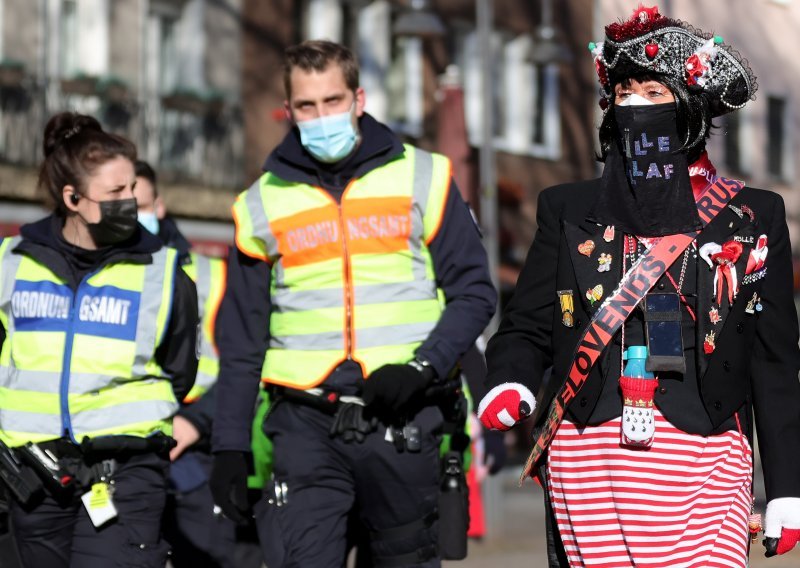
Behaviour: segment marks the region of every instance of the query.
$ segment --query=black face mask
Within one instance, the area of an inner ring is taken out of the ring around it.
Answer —
[[[606,225],[614,225],[628,234],[650,237],[689,232],[701,227],[692,192],[686,153],[675,151],[682,146],[677,130],[676,104],[668,103],[655,105],[614,107],[614,112],[618,131],[617,144],[613,145],[606,158],[602,180],[603,190],[591,215],[591,219]]]
[[[137,226],[137,203],[135,198],[116,200],[98,201],[101,216],[99,222],[86,224],[89,232],[97,246],[107,246],[117,244],[132,236]]]

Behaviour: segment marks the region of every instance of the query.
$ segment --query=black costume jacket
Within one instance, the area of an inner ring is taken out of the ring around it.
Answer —
[[[709,435],[737,427],[736,414],[743,430],[751,437],[754,411],[768,499],[800,496],[800,351],[798,347],[798,323],[794,300],[790,243],[783,200],[773,192],[744,187],[697,237],[697,248],[708,242],[740,241],[744,249],[736,264],[740,289],[731,307],[726,294],[719,311],[722,320],[713,326],[708,315],[714,299],[714,271],[699,257],[690,264],[687,276],[697,292],[689,301],[697,317],[696,325],[684,315],[683,343],[687,369],[686,374],[670,373],[660,377],[655,404],[673,425],[692,434]],[[585,292],[601,283],[604,299],[612,293],[620,279],[624,236],[618,230],[610,243],[603,239],[605,228],[586,220],[601,189],[600,179],[552,187],[540,193],[537,212],[538,229],[512,300],[487,351],[489,369],[488,388],[506,382],[524,383],[536,396],[535,422],[541,423],[551,401],[563,383],[582,333],[603,300],[591,304]],[[622,406],[616,386],[620,372],[619,331],[616,345],[610,343],[567,410],[566,419],[579,425],[596,424],[620,415]],[[768,235],[768,253],[764,272],[743,282],[748,257],[760,235]],[[573,291],[574,327],[565,327],[557,291]],[[597,270],[600,253],[612,255],[612,269],[603,273]],[[708,355],[703,348],[704,338],[713,328],[716,348]],[[578,245],[588,240],[594,241],[595,249],[588,257],[578,251]],[[652,289],[675,290],[665,274]],[[680,256],[669,270],[676,281],[682,261]],[[746,308],[755,295],[760,302],[760,311]],[[549,379],[543,379],[549,367],[553,368]]]

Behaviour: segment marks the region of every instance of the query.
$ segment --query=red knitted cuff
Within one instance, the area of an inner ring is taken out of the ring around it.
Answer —
[[[633,406],[652,406],[655,391],[658,385],[658,380],[651,378],[637,378],[622,376],[619,381],[625,405]]]

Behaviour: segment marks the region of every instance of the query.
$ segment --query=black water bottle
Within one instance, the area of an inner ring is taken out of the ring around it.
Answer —
[[[442,472],[439,499],[439,545],[441,558],[447,560],[461,560],[467,556],[467,534],[469,526],[469,499],[467,486],[460,453],[451,450],[442,457]]]

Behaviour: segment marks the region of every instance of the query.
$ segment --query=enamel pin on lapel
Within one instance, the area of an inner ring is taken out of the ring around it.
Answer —
[[[574,319],[573,315],[574,309],[573,294],[573,290],[563,290],[557,291],[562,313],[562,324],[566,327],[570,328],[574,327]]]
[[[761,234],[756,241],[756,246],[750,251],[745,271],[745,275],[751,274],[763,268],[768,254],[767,238],[767,234]]]
[[[592,306],[603,297],[603,288],[602,284],[599,284],[591,288],[586,292],[586,296]]]
[[[615,227],[612,225],[608,225],[605,229],[603,236],[603,240],[608,243],[609,243],[614,240],[615,234]]]
[[[595,247],[594,241],[590,240],[586,240],[586,241],[578,245],[578,252],[585,256],[590,257]]]
[[[715,333],[713,330],[707,334],[706,334],[703,347],[705,354],[711,354],[715,349]]]
[[[745,309],[745,313],[753,315],[756,312],[762,311],[763,307],[761,304],[760,299],[755,291],[752,298],[748,302]]]
[[[611,267],[612,257],[611,255],[606,253],[602,253],[598,259],[599,264],[597,268],[597,272],[605,272],[609,271]]]
[[[712,325],[716,325],[721,319],[718,309],[716,307],[712,307],[710,311],[709,312],[709,318],[710,322]]]

